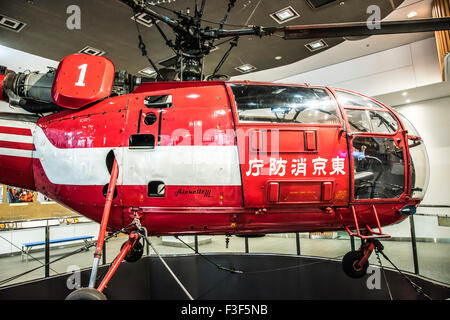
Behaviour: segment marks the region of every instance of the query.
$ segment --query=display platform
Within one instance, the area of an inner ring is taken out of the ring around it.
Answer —
[[[222,270],[199,255],[178,255],[164,256],[165,260],[186,288],[195,299],[206,300],[240,300],[339,299],[390,300],[389,292],[381,270],[377,268],[370,274],[361,279],[351,279],[344,274],[340,261],[304,256],[269,254],[205,254],[208,259],[221,266],[243,271],[243,273],[232,273]],[[188,298],[156,256],[147,256],[135,263],[123,263],[111,280],[104,292],[109,300],[122,299],[181,300]],[[0,300],[25,299],[64,299],[70,293],[67,284],[70,273],[7,287],[0,289]],[[393,299],[425,299],[423,295],[418,295],[408,282],[395,270],[385,269],[386,276]],[[448,299],[450,295],[450,287],[446,285],[407,273],[405,273],[412,281],[422,288],[425,293],[433,299]],[[83,269],[81,273],[82,286],[87,286],[91,269]],[[101,266],[99,272],[100,277],[107,271],[106,266]],[[376,287],[369,290],[368,283]],[[379,283],[374,277],[379,276]]]

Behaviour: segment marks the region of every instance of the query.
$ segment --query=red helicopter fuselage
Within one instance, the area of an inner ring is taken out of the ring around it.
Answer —
[[[388,107],[372,99],[349,91],[305,85],[286,85],[271,83],[198,81],[194,82],[159,82],[142,84],[130,94],[111,97],[82,108],[64,110],[38,119],[37,123],[12,120],[0,120],[0,182],[37,191],[95,221],[101,221],[113,160],[118,161],[119,173],[109,223],[111,229],[117,230],[129,224],[137,211],[141,217],[141,222],[151,235],[212,234],[237,234],[326,231],[352,229],[393,224],[405,219],[405,208],[417,207],[422,197],[413,197],[412,182],[414,178],[408,144],[408,134],[399,117]],[[355,103],[351,99],[369,101],[366,105]],[[380,125],[367,124],[363,117]]]

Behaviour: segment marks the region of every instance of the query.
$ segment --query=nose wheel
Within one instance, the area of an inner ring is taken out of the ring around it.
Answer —
[[[384,248],[378,239],[370,238],[368,239],[362,240],[362,244],[359,250],[355,251],[351,251],[346,254],[343,258],[342,263],[343,270],[349,277],[358,279],[363,277],[366,273],[369,266],[368,259],[376,247],[379,251],[383,251]]]
[[[364,256],[363,252],[359,251],[351,251],[346,254],[343,258],[342,263],[343,270],[345,274],[352,278],[359,278],[363,277],[366,273],[369,266],[369,261],[361,262]]]

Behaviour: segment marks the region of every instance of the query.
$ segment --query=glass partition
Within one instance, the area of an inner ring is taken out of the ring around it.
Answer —
[[[22,221],[0,223],[0,287],[12,284],[45,277],[46,252],[42,243],[28,250],[25,246],[31,239],[45,243],[46,235],[46,225],[49,224],[49,240],[61,239],[80,234],[91,235],[93,239],[55,244],[50,244],[50,254],[48,258],[51,263],[48,269],[49,276],[60,274],[69,274],[75,270],[91,267],[99,225],[82,217],[73,217],[64,219],[42,220],[39,225],[30,228]],[[195,254],[195,249],[201,254],[215,253],[232,254],[281,254],[319,257],[340,260],[349,250],[358,250],[361,241],[356,238],[352,239],[345,231],[334,232],[263,234],[251,236],[183,236],[178,239],[174,237],[150,237],[153,244],[161,255]],[[444,206],[434,210],[420,207],[416,215],[397,224],[383,228],[383,232],[393,235],[392,239],[383,239],[384,252],[399,269],[411,273],[415,273],[450,285],[450,222],[448,216],[442,212],[449,213],[450,208]],[[126,235],[120,234],[106,241],[105,258],[101,263],[112,263],[119,252],[122,245],[127,239]],[[379,265],[380,261],[385,268],[393,268],[386,259],[373,253],[369,259],[370,265]],[[144,246],[144,255],[155,255],[152,249]],[[87,244],[94,244],[87,250],[78,250]]]

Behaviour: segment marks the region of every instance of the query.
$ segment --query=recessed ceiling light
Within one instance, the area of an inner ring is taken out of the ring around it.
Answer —
[[[78,52],[80,53],[87,54],[97,56],[101,56],[105,54],[105,52],[95,48],[88,46],[85,47]]]
[[[402,95],[405,96],[409,93],[406,92],[403,92]]]
[[[323,39],[321,39],[317,41],[314,41],[305,45],[310,51],[314,51],[322,49],[329,46],[327,44]]]
[[[150,77],[156,74],[156,71],[149,67],[147,67],[139,71],[138,72],[138,73],[145,76]]]
[[[322,7],[332,3],[336,1],[337,0],[306,0],[307,3],[314,9],[318,9]],[[343,2],[342,0],[341,2]]]
[[[1,26],[11,31],[20,32],[26,25],[26,23],[20,21],[12,18],[10,18],[1,14],[0,15],[0,26]]]
[[[242,73],[246,73],[256,70],[257,68],[249,64],[245,64],[235,68],[237,70],[241,72]]]
[[[136,21],[141,24],[147,27],[149,27],[153,26],[153,20],[151,16],[146,13],[139,13],[131,17],[131,19]],[[158,19],[157,24],[159,21]]]
[[[406,103],[410,103],[411,101],[412,100],[408,99],[407,98]]]
[[[277,23],[282,24],[299,17],[300,15],[290,6],[288,7],[284,8],[275,12],[269,15],[277,22]]]
[[[277,60],[281,60],[282,58],[282,56],[277,56],[273,59]]]
[[[417,12],[416,11],[412,11],[410,12],[409,12],[407,16],[408,18],[412,18],[416,16],[417,16]]]

